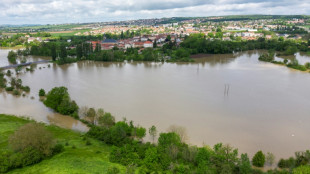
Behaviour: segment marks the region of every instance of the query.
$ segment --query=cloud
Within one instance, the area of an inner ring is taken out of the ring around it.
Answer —
[[[123,20],[149,18],[174,17],[179,16],[213,16],[239,14],[309,14],[310,4],[309,0],[224,0],[0,0],[0,24],[12,24],[59,23],[84,22],[95,22],[119,20]]]

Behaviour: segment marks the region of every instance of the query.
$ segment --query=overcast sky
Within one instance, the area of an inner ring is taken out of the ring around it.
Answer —
[[[117,21],[124,20],[168,17],[209,16],[231,15],[246,14],[285,14],[289,15],[296,14],[310,14],[310,0],[226,0],[0,0],[0,24],[49,24],[60,23],[93,22]]]

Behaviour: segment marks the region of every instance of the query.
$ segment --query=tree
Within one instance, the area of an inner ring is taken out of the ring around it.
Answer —
[[[51,133],[46,130],[42,124],[34,123],[29,123],[19,128],[9,139],[9,143],[13,150],[17,152],[22,152],[30,148],[36,150],[42,154],[46,156],[48,156],[52,154],[52,148],[54,147],[55,143],[54,139]]]
[[[60,57],[63,61],[64,60],[67,58],[67,50],[65,44],[61,44],[60,51]]]
[[[46,96],[46,101],[45,99],[44,103],[46,106],[51,108],[57,111],[57,107],[59,106],[62,101],[64,96],[67,95],[68,95],[68,91],[66,87],[56,87],[54,88],[49,92],[48,93]]]
[[[51,46],[51,52],[52,60],[55,61],[56,61],[57,55],[56,50],[56,46],[57,45],[53,44]]]
[[[181,144],[181,140],[178,134],[177,134],[173,132],[168,132],[170,133],[161,133],[158,139],[158,145],[163,147],[167,147],[171,145],[175,145],[179,146]]]
[[[160,165],[158,164],[160,159],[158,155],[157,148],[153,147],[149,147],[146,151],[145,153],[145,157],[143,161],[143,163],[146,167],[152,171],[156,171],[160,170]]]
[[[168,35],[165,40],[166,42],[170,42],[171,41],[171,37],[172,36]]]
[[[10,50],[7,57],[9,62],[13,64],[17,64],[16,57],[17,59],[17,54],[12,50],[11,52]]]
[[[45,90],[44,89],[40,89],[39,91],[39,95],[40,97],[45,96]]]
[[[94,108],[89,108],[87,112],[87,115],[86,116],[92,124],[96,124],[95,123],[96,112]]]
[[[156,38],[153,44],[153,48],[157,48],[157,41]]]
[[[257,167],[263,167],[265,163],[265,156],[262,151],[258,151],[254,156],[252,159],[252,164]]]
[[[142,141],[143,137],[144,138],[146,134],[146,129],[142,127],[140,127],[140,126],[136,128],[136,135],[139,140]]]
[[[99,115],[98,118],[99,125],[109,128],[113,126],[114,124],[115,126],[115,117],[111,115],[113,114],[110,113],[104,113],[103,115],[101,114],[97,114]],[[96,113],[102,112],[98,110],[98,112]]]
[[[78,61],[79,60],[83,57],[83,49],[81,44],[78,44],[76,48],[76,53]]]
[[[55,87],[46,95],[46,99],[44,102],[44,104],[48,107],[49,107],[62,114],[74,116],[72,117],[78,117],[78,110],[79,108],[75,101],[71,101],[68,91],[66,87]]]
[[[247,154],[245,153],[246,154],[241,154],[241,157],[239,162],[240,174],[250,174],[252,169],[250,161]]]
[[[269,152],[267,152],[266,157],[266,163],[270,166],[272,166],[273,165],[275,161],[275,157],[273,153]]]
[[[187,133],[186,128],[182,126],[172,125],[168,128],[168,132],[173,132],[177,134],[178,135],[179,135],[181,142],[185,143],[188,139],[188,137]]]
[[[155,126],[153,124],[153,126],[149,128],[149,133],[152,139],[153,143],[155,142],[155,139],[157,135],[157,130]]]

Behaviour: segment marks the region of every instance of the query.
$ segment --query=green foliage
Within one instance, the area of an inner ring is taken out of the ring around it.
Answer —
[[[280,159],[278,163],[278,167],[281,168],[294,168],[296,164],[296,162],[294,158],[292,156],[291,158],[284,160],[286,159]]]
[[[274,51],[270,51],[267,53],[265,53],[259,56],[259,60],[261,61],[270,62],[274,61],[274,57],[275,55]]]
[[[306,174],[310,173],[310,166],[301,166],[297,168],[296,167],[293,171],[293,174]]]
[[[157,131],[156,126],[153,125],[153,126],[149,128],[149,133],[152,139],[153,143],[155,142],[155,139],[157,135]]]
[[[302,71],[306,71],[307,69],[304,65],[300,65],[297,59],[293,59],[288,65],[287,63],[287,67],[295,69]]]
[[[71,101],[69,94],[66,87],[55,87],[46,95],[46,99],[44,102],[44,104],[48,107],[49,107],[62,114],[66,115],[70,115],[72,116],[76,114],[74,113],[77,113],[79,108],[75,102],[76,101]]]
[[[177,134],[173,132],[168,132],[170,133],[161,133],[158,139],[158,145],[165,148],[166,147],[173,145],[179,146],[180,144],[181,146],[181,140],[179,136],[178,134],[177,136]]]
[[[120,171],[117,167],[113,166],[115,167],[110,167],[107,172],[109,174],[120,174]]]
[[[252,164],[257,167],[263,167],[265,163],[265,156],[262,151],[258,151],[254,156],[252,160]]]
[[[42,97],[46,95],[44,94],[46,94],[44,89],[40,89],[39,92],[39,96]]]
[[[17,54],[12,50],[11,52],[10,50],[7,57],[9,62],[13,64],[17,64],[16,57],[17,59]]]
[[[251,173],[252,169],[250,161],[248,156],[245,152],[245,154],[241,154],[241,159],[239,161],[240,174],[247,174]]]
[[[20,94],[19,90],[15,89],[13,91],[13,95],[17,96],[21,95]]]
[[[115,126],[115,117],[111,115],[113,114],[110,113],[104,113],[102,116],[102,114],[98,116],[99,125],[109,128],[113,126],[114,124]]]
[[[12,171],[8,172],[21,174],[26,173],[40,173],[44,172],[53,173],[108,173],[108,169],[115,167],[119,169],[120,173],[125,173],[125,167],[115,163],[111,163],[108,158],[111,147],[106,145],[99,141],[91,138],[92,145],[87,146],[82,138],[83,133],[67,129],[60,128],[52,125],[45,126],[45,129],[53,134],[59,145],[56,145],[53,149],[53,156],[49,156],[48,158],[44,158],[39,161],[34,157],[39,157],[34,151],[25,152],[24,155],[16,154],[10,150],[10,146],[8,144],[8,138],[18,129],[22,126],[33,121],[28,120],[17,117],[9,116],[0,114],[0,173],[2,173],[8,169]],[[14,169],[6,164],[11,164],[15,166],[21,162],[27,162],[28,165],[30,161],[34,161],[31,165],[18,167],[18,169]],[[57,146],[61,149],[61,154],[56,155],[56,146]],[[60,146],[66,143],[67,141],[70,146],[65,146],[63,150]],[[76,148],[72,150],[71,145],[74,145]],[[99,151],[102,153],[95,153]]]

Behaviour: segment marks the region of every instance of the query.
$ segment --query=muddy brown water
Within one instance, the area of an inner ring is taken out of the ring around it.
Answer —
[[[25,97],[15,97],[5,92],[0,93],[0,113],[30,116],[37,120],[79,130],[86,130],[85,126],[72,118],[59,115],[47,108],[39,101],[38,94],[39,89],[43,88],[47,91],[56,86],[66,86],[72,98],[81,106],[101,108],[115,115],[118,121],[124,117],[147,128],[155,124],[160,131],[164,131],[171,125],[178,125],[186,127],[189,137],[189,143],[197,145],[206,144],[212,146],[219,142],[228,143],[239,149],[239,153],[246,152],[251,156],[259,150],[266,152],[273,152],[277,158],[293,156],[295,151],[310,149],[310,140],[309,136],[310,130],[310,73],[301,72],[277,65],[258,61],[259,51],[252,51],[237,54],[213,55],[197,59],[195,63],[156,63],[140,62],[110,63],[85,61],[67,65],[60,66],[53,64],[48,69],[47,64],[39,65],[33,73],[27,72],[19,75],[25,85],[30,85],[31,93]],[[302,61],[310,60],[309,56],[297,54],[297,58],[302,57]],[[7,58],[2,55],[0,59]],[[30,99],[32,95],[36,99]]]

